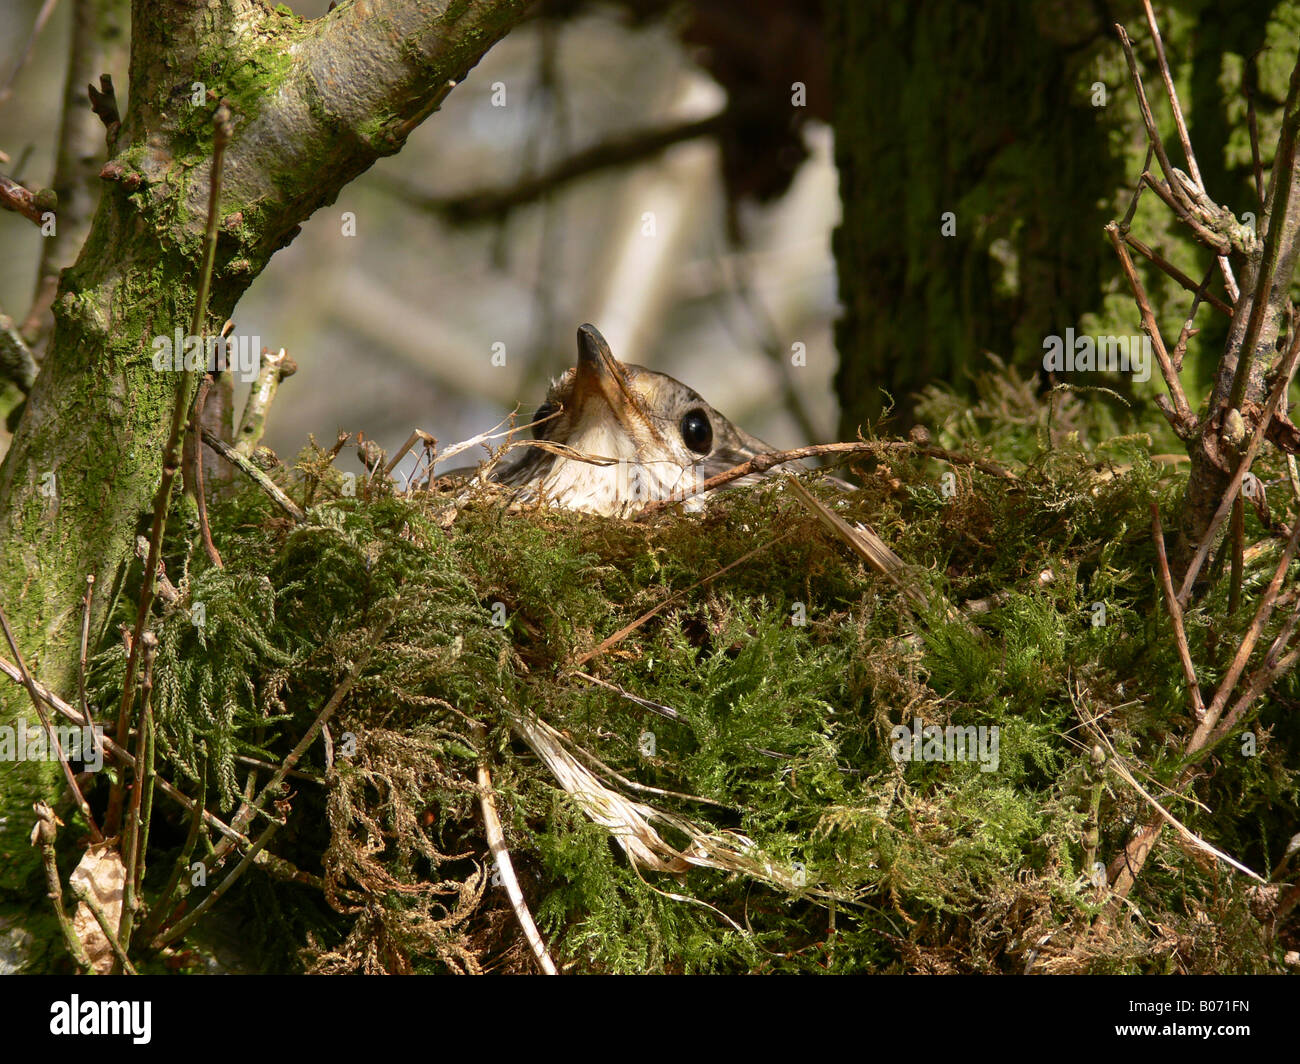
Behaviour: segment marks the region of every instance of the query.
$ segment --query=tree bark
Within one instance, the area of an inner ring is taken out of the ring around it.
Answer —
[[[101,176],[106,179],[89,235],[74,266],[63,272],[54,304],[54,329],[39,376],[0,472],[0,595],[32,672],[58,692],[74,691],[85,577],[94,573],[97,591],[91,631],[99,631],[159,482],[169,416],[183,375],[153,367],[153,338],[189,332],[205,221],[215,105],[224,98],[235,116],[223,176],[218,243],[207,332],[214,333],[276,250],[292,241],[302,220],[335,200],[341,188],[381,157],[395,152],[489,48],[522,18],[528,0],[353,0],[310,22],[256,0],[133,0],[129,106]],[[13,886],[32,869],[26,838],[37,783],[29,780],[0,793],[0,886]],[[0,725],[24,713],[20,688],[0,687]],[[196,106],[190,102],[197,82],[207,92]]]

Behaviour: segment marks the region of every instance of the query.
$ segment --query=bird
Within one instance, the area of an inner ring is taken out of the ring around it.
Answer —
[[[653,502],[682,499],[686,510],[702,510],[708,494],[697,491],[704,480],[776,449],[733,424],[688,386],[666,374],[617,360],[596,326],[584,323],[577,330],[578,361],[555,381],[533,417],[533,441],[518,447],[521,453],[476,478],[508,487],[518,503],[537,503],[607,517],[631,517]],[[756,481],[763,474],[751,474],[730,483],[734,486]]]

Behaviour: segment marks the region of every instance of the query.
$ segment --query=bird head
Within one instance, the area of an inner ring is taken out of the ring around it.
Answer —
[[[566,454],[531,446],[520,459],[501,469],[494,479],[520,488],[521,501],[543,500],[564,508],[625,517],[653,501],[687,496],[699,483],[772,448],[732,424],[692,389],[668,375],[618,361],[595,326],[584,324],[578,330],[578,362],[556,381],[534,417],[536,438],[562,447]]]

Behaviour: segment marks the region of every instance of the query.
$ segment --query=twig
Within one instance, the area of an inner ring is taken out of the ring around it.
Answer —
[[[47,214],[53,214],[53,210],[45,195],[32,192],[24,186],[4,175],[0,175],[0,207],[21,214],[39,226],[45,224]]]
[[[62,823],[49,805],[43,801],[38,801],[32,805],[37,818],[31,834],[31,844],[40,848],[46,876],[47,894],[53,905],[63,939],[79,970],[85,973],[93,972],[93,967],[64,907],[60,875],[58,870],[54,843],[57,837],[57,827]]]
[[[1238,493],[1235,497],[1232,506],[1227,548],[1230,562],[1229,599],[1227,609],[1228,618],[1234,617],[1240,606],[1244,568],[1243,557],[1245,545],[1245,511],[1242,494]]]
[[[1120,224],[1120,230],[1126,243],[1137,252],[1172,278],[1187,290],[1197,294],[1198,299],[1202,299],[1216,310],[1230,317],[1233,312],[1231,307],[1216,296],[1206,290],[1208,278],[1198,285],[1193,279],[1135,237]],[[1208,277],[1213,274],[1213,266]]]
[[[1247,124],[1250,138],[1252,162],[1252,170],[1254,178],[1258,211],[1256,216],[1257,220],[1262,218],[1266,202],[1257,118],[1255,107],[1255,89],[1258,84],[1258,51],[1248,59],[1243,76],[1243,82],[1247,103]],[[1259,231],[1257,222],[1257,236]]]
[[[314,721],[269,780],[263,786],[254,800],[242,806],[232,822],[237,829],[245,829],[256,813],[265,813],[265,803],[277,793],[284,780],[336,712],[368,663],[392,620],[393,614],[390,612],[375,625],[372,635],[345,678],[341,681]],[[230,849],[230,840],[226,837],[214,848],[213,857],[219,862]]]
[[[1219,255],[1231,250],[1231,242],[1227,237],[1214,231],[1205,225],[1173,191],[1176,186],[1181,192],[1181,186],[1176,177],[1172,183],[1166,183],[1145,171],[1141,178],[1191,231],[1196,240]]]
[[[1255,362],[1255,348],[1262,328],[1278,265],[1282,257],[1283,239],[1294,241],[1295,234],[1286,232],[1296,157],[1297,133],[1300,128],[1300,60],[1298,60],[1291,77],[1273,169],[1272,186],[1269,195],[1270,206],[1262,256],[1259,265],[1246,329],[1237,357],[1237,361],[1227,402],[1228,409],[1239,409],[1244,399],[1251,365]],[[1289,287],[1290,273],[1283,282],[1283,289]]]
[[[128,958],[125,948],[119,940],[117,932],[111,928],[106,913],[91,889],[87,884],[75,879],[71,884],[73,894],[91,913],[98,924],[114,955],[125,973],[133,976],[139,974]],[[124,904],[123,921],[126,922],[126,910]]]
[[[1228,699],[1241,676],[1258,641],[1271,617],[1278,594],[1282,587],[1286,574],[1300,544],[1300,520],[1297,520],[1269,583],[1265,589],[1251,624],[1244,635],[1231,663],[1221,680],[1204,718],[1200,723],[1191,743],[1198,748],[1217,724]]]
[[[543,974],[557,975],[558,971],[536,926],[516,877],[495,804],[492,782],[487,760],[486,743],[483,743],[477,770],[480,809],[483,817],[487,841],[500,877],[520,927],[537,963]],[[481,740],[486,733],[480,724],[477,729]]]
[[[264,434],[270,407],[276,397],[280,383],[297,372],[297,363],[281,348],[276,355],[267,351],[263,354],[257,378],[248,396],[235,437],[234,449],[243,456],[251,458]]]
[[[129,947],[133,928],[139,886],[142,882],[147,840],[147,829],[144,819],[144,798],[146,791],[151,791],[152,759],[149,755],[152,727],[151,701],[153,681],[153,669],[158,643],[157,637],[149,630],[142,635],[144,645],[141,690],[141,711],[137,733],[135,758],[136,768],[127,823],[127,835],[125,847],[125,876],[122,913],[119,931],[124,947]]]
[[[1160,70],[1169,100],[1179,138],[1191,176],[1203,194],[1206,190],[1194,153],[1175,86],[1165,54],[1162,40],[1150,0],[1143,0],[1146,17],[1153,41]],[[1226,254],[1218,256],[1218,263],[1224,277],[1225,287],[1234,303],[1239,297],[1239,292]]]
[[[87,88],[92,112],[103,122],[110,153],[121,125],[121,120],[111,75],[104,73],[100,75],[100,87],[98,91],[92,83]]]
[[[219,569],[224,568],[221,556],[212,539],[207,511],[203,469],[204,465],[202,449],[201,445],[193,447],[193,467],[195,483],[195,496],[198,512],[201,537],[205,551],[213,565]],[[211,373],[204,375],[195,402],[193,424],[202,426],[204,408],[209,390],[213,381],[213,377]]]
[[[190,860],[197,842],[203,819],[201,813],[206,800],[208,772],[208,763],[205,758],[200,778],[198,795],[195,801],[186,840],[178,852],[170,875],[164,887],[140,927],[140,938],[147,943],[152,941],[160,927],[172,912],[174,899],[179,888],[181,880],[190,864]]]
[[[87,726],[87,720],[77,710],[33,679],[32,685],[43,700],[67,719],[78,725]],[[113,740],[104,735],[101,739],[105,751],[126,769],[135,769],[135,757]],[[204,822],[226,837],[239,844],[248,845],[250,840],[204,809]],[[186,810],[194,811],[195,803],[163,778],[159,777],[157,783],[159,789],[179,803]],[[16,682],[24,682],[19,668],[0,657],[0,671]]]
[[[93,722],[87,696],[86,681],[90,619],[95,580],[94,574],[88,574],[86,578],[86,592],[83,598],[83,610],[78,679],[80,709],[86,720],[86,726],[93,729]]]
[[[711,117],[657,130],[641,131],[623,137],[610,139],[561,161],[545,173],[521,181],[511,187],[483,189],[451,196],[435,196],[422,193],[405,184],[382,177],[375,178],[378,187],[418,208],[441,215],[454,224],[465,224],[503,216],[515,208],[534,201],[557,188],[602,169],[630,164],[658,155],[673,145],[719,132],[738,120],[730,109]]]
[[[1117,224],[1110,222],[1105,230],[1117,252],[1122,268],[1131,287],[1141,315],[1143,328],[1151,340],[1154,353],[1166,383],[1173,406],[1172,412],[1162,407],[1175,430],[1181,438],[1188,439],[1195,431],[1196,419],[1189,405],[1176,370],[1165,347],[1161,334],[1145,292],[1126,247],[1121,240]]]
[[[135,693],[135,684],[143,633],[148,622],[154,599],[154,586],[173,482],[180,467],[180,456],[194,371],[185,368],[175,399],[169,435],[165,449],[161,480],[155,497],[148,556],[145,563],[133,636],[124,674],[122,697],[115,734],[120,742],[126,735]],[[207,313],[207,303],[215,252],[221,178],[224,154],[232,133],[229,110],[223,102],[217,108],[213,119],[214,141],[213,159],[209,181],[208,215],[199,274],[199,285],[190,325],[190,336],[200,336]],[[121,815],[125,781],[123,776],[111,789],[107,818],[108,829],[115,832]]]
[[[1268,399],[1252,437],[1213,517],[1188,567],[1178,596],[1180,604],[1185,607],[1189,601],[1193,585],[1207,557],[1217,531],[1228,514],[1265,435],[1274,413],[1287,392],[1297,367],[1297,357],[1300,353],[1300,330],[1296,330],[1279,371],[1273,390]]]
[[[1198,724],[1204,720],[1206,712],[1185,632],[1182,609],[1178,601],[1168,563],[1158,504],[1153,501],[1150,506],[1153,523],[1153,534],[1166,606],[1172,622],[1180,659],[1191,698],[1194,717]]]
[[[1124,51],[1131,79],[1135,87],[1138,103],[1150,145],[1154,151],[1164,178],[1173,188],[1172,194],[1176,196],[1183,194],[1173,176],[1174,170],[1167,156],[1150,107],[1129,36],[1121,24],[1114,26]],[[1182,203],[1182,210],[1187,211],[1190,207],[1190,203]],[[1157,191],[1154,181],[1149,184]]]
[[[1212,265],[1207,272],[1199,288],[1195,291],[1193,301],[1183,325],[1171,356],[1172,363],[1176,371],[1181,371],[1185,357],[1187,344],[1190,338],[1198,334],[1199,330],[1193,327],[1195,317],[1202,299],[1208,295],[1206,290],[1216,267]]]
[[[216,451],[224,458],[251,478],[289,516],[299,523],[306,521],[306,513],[295,503],[264,473],[255,465],[207,428],[202,428],[201,435],[203,442]]]
[[[1293,668],[1300,657],[1300,648],[1295,648],[1280,658],[1276,657],[1294,634],[1300,615],[1300,609],[1288,619],[1279,637],[1274,642],[1260,667],[1252,676],[1245,691],[1211,734],[1205,740],[1206,750],[1221,740],[1239,723],[1252,702],[1257,698],[1283,674]]]
[[[1213,846],[1195,834],[1170,813],[1164,806],[1142,787],[1114,753],[1112,747],[1112,757],[1107,761],[1111,768],[1136,791],[1154,810],[1162,821],[1173,827],[1178,834],[1198,849],[1210,854],[1250,877],[1262,883],[1266,882],[1263,877],[1229,855]]]
[[[52,748],[56,751],[67,783],[91,832],[94,843],[102,842],[104,838],[78,785],[69,765],[61,744],[43,704],[35,682],[23,659],[12,632],[5,611],[0,607],[0,626],[14,658],[17,670],[27,690],[40,721],[50,739]]]
[[[182,919],[155,937],[150,944],[151,949],[158,950],[181,937],[191,929],[197,921],[203,917],[255,861],[258,854],[264,849],[281,825],[273,820],[263,831],[243,855],[240,861],[220,883],[193,909]]]

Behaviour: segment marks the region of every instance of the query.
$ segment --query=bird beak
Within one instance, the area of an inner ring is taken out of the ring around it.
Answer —
[[[626,371],[613,355],[606,340],[593,325],[584,324],[577,330],[578,358],[572,395],[575,416],[580,417],[589,402],[602,403],[615,417],[626,432],[634,439],[641,439],[648,433],[657,436],[650,419],[629,387]]]

